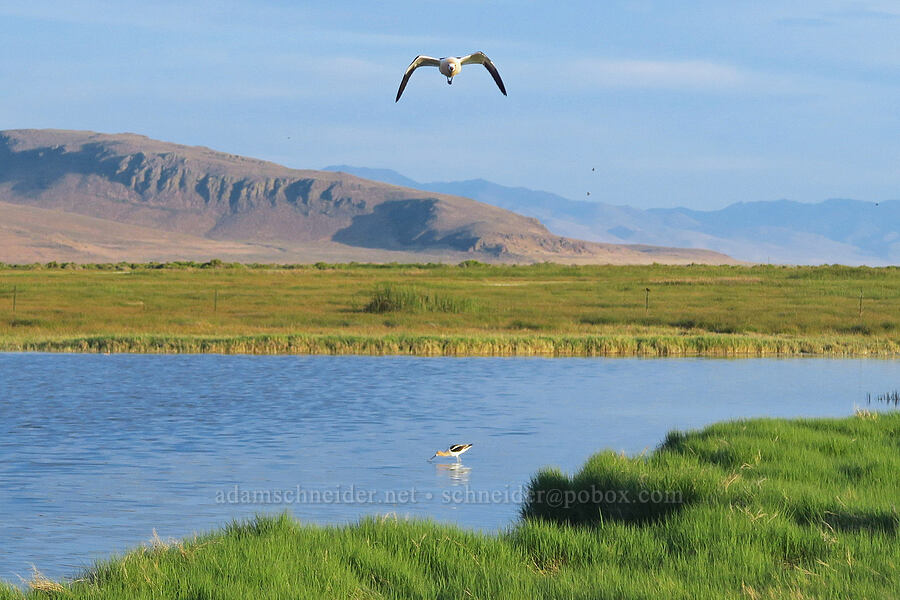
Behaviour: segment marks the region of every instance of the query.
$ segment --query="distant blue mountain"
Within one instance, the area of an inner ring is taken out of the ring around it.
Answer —
[[[371,169],[343,165],[324,168],[395,185],[466,197],[539,219],[555,234],[593,241],[617,243],[634,243],[712,249],[746,261],[798,264],[839,263],[843,264],[900,265],[900,200],[875,203],[844,199],[835,199],[813,204],[782,200],[763,202],[737,203],[716,211],[700,211],[683,208],[645,210],[596,202],[571,200],[549,192],[504,186],[480,179],[452,182],[420,183],[389,169]]]
[[[334,165],[321,169],[325,171],[344,172],[362,178],[398,186],[409,187],[416,189],[424,189],[421,184],[400,174],[395,171],[388,169],[378,169],[362,167],[356,167],[344,165]]]

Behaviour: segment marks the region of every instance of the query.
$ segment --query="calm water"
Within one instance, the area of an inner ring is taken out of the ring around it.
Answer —
[[[900,362],[873,360],[549,359],[185,356],[0,354],[0,579],[16,583],[29,576],[32,564],[52,578],[71,576],[94,561],[151,539],[154,528],[161,538],[180,537],[259,512],[291,511],[296,517],[321,523],[350,522],[365,514],[393,512],[431,517],[491,531],[515,520],[522,487],[539,467],[552,464],[573,471],[592,453],[604,447],[634,453],[656,446],[671,428],[694,428],[723,419],[759,416],[845,416],[873,395],[900,388]],[[476,444],[459,466],[425,462],[435,450],[461,441]]]

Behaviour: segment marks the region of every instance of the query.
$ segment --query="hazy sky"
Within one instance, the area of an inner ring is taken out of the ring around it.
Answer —
[[[552,191],[568,197],[644,207],[683,206],[714,209],[733,202],[786,198],[812,202],[837,197],[876,201],[900,197],[900,2],[817,0],[789,2],[696,1],[520,2],[194,2],[0,1],[0,128],[55,128],[140,133],[155,138],[272,160],[295,168],[317,168],[336,163],[391,168],[420,181],[484,178],[504,184]],[[483,67],[468,65],[450,88],[434,69],[416,71],[399,104],[393,101],[404,69],[417,54],[459,55],[483,49],[499,68],[510,96],[502,96]]]

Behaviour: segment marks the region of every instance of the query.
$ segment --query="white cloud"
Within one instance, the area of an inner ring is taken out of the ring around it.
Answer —
[[[857,2],[843,3],[830,12],[829,16],[837,18],[876,19],[887,19],[893,21],[900,17],[900,9],[894,0],[887,2]]]
[[[598,90],[620,90],[775,96],[803,98],[831,95],[838,83],[844,92],[850,92],[858,87],[853,81],[841,76],[779,70],[761,70],[728,63],[702,59],[669,60],[661,59],[613,59],[600,56],[591,58],[522,61],[502,71],[505,79],[524,81],[529,81],[543,89],[573,93]],[[881,86],[895,87],[890,80],[877,83]],[[871,90],[872,83],[867,81],[866,89]],[[542,77],[533,77],[539,71]]]
[[[701,60],[659,60],[607,59],[580,59],[570,62],[565,72],[567,76],[593,86],[633,88],[693,89],[730,89],[746,84],[748,76],[732,65]]]

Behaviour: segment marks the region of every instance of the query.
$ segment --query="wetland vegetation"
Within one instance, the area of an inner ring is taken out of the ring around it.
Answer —
[[[53,582],[36,574],[24,591],[0,584],[0,599],[41,598],[539,598],[890,598],[900,585],[897,498],[900,494],[899,414],[859,411],[851,418],[802,420],[758,419],[720,423],[698,431],[672,432],[655,452],[631,458],[605,451],[593,456],[572,476],[546,468],[533,477],[521,520],[494,535],[428,521],[408,520],[393,515],[369,517],[355,524],[325,527],[304,524],[283,513],[230,524],[221,530],[180,541],[155,540],[127,554],[100,562],[72,581]]]
[[[205,263],[78,265],[72,263],[18,266],[0,265],[0,350],[58,351],[281,353],[594,356],[599,355],[689,355],[744,356],[809,354],[890,356],[900,354],[900,269],[859,267],[703,266],[640,266],[486,265],[471,260],[461,264],[383,265],[370,264],[260,265],[227,264],[216,260]]]

